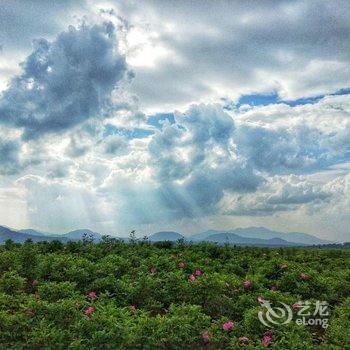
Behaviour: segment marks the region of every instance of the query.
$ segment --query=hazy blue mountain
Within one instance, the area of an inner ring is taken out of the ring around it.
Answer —
[[[18,242],[26,239],[27,235],[24,233],[14,231],[4,226],[0,226],[0,243],[2,243],[9,239],[11,239],[15,242]]]
[[[153,242],[160,241],[176,241],[184,238],[189,241],[196,242],[206,241],[215,242],[222,244],[226,243],[242,245],[273,246],[317,245],[332,243],[329,241],[323,240],[309,234],[295,232],[287,233],[275,231],[262,227],[249,227],[225,231],[211,230],[196,234],[186,238],[178,232],[170,231],[165,231],[157,232],[149,236],[149,241]],[[48,241],[57,240],[64,242],[82,240],[84,236],[93,237],[95,242],[101,241],[102,235],[87,229],[78,229],[61,235],[55,234],[51,234],[31,229],[17,230],[0,225],[0,243],[3,243],[7,239],[11,239],[16,242],[24,242],[27,238],[35,242],[46,240]],[[123,238],[124,241],[128,241],[128,238]]]
[[[187,238],[188,240],[193,241],[195,242],[204,240],[211,235],[219,233],[223,233],[223,231],[209,230],[207,230],[207,231],[195,234],[192,235]]]
[[[58,240],[64,242],[82,240],[85,234],[88,236],[93,237],[95,242],[99,241],[102,237],[101,234],[92,231],[87,229],[82,229],[76,230],[60,235],[55,235],[42,232],[31,229],[18,230],[11,229],[4,226],[0,226],[0,243],[4,243],[7,239],[11,239],[17,243],[21,243],[30,238],[33,242]]]
[[[205,240],[212,235],[219,234],[226,234],[228,233],[237,235],[242,237],[249,238],[263,239],[267,240],[277,238],[281,239],[288,242],[302,244],[314,245],[323,244],[327,244],[331,241],[324,240],[312,235],[304,233],[294,233],[296,232],[287,233],[275,231],[262,227],[248,227],[246,228],[239,228],[232,230],[225,231],[209,230],[189,237],[189,240],[198,241]]]
[[[67,242],[69,240],[68,239],[61,236],[54,236],[34,235],[24,232],[17,231],[3,226],[0,226],[0,243],[4,243],[7,239],[10,239],[16,243],[22,243],[28,239],[30,239],[34,242],[44,241],[45,240],[50,241],[59,239],[63,242]]]
[[[295,242],[301,242],[307,244],[317,244],[315,245],[322,244],[328,244],[333,243],[332,241],[321,239],[313,235],[308,234],[304,233],[296,232],[291,232],[286,234],[286,239],[291,240]]]
[[[148,237],[149,241],[153,242],[158,241],[176,241],[185,237],[180,234],[180,233],[172,231],[160,231],[162,232],[158,232],[154,233]]]
[[[31,235],[38,236],[43,236],[52,235],[49,233],[43,232],[32,229],[23,229],[16,231],[19,232]]]
[[[323,240],[315,236],[309,234],[303,233],[293,233],[295,232],[287,233],[272,230],[262,227],[249,227],[247,228],[240,228],[230,231],[243,237],[256,238],[261,238],[265,239],[278,238],[291,242],[309,244],[323,244],[330,243],[330,241]]]
[[[300,245],[295,243],[286,241],[282,239],[278,238],[263,239],[261,238],[253,238],[243,237],[233,233],[217,233],[211,235],[204,240],[210,242],[214,242],[222,244],[226,243],[231,244],[255,246],[293,246]],[[299,244],[302,245],[304,244]]]
[[[62,235],[62,236],[71,240],[82,240],[85,236],[89,237],[93,237],[94,241],[99,241],[102,237],[102,235],[96,232],[94,232],[88,229],[76,229],[78,230],[71,231]]]

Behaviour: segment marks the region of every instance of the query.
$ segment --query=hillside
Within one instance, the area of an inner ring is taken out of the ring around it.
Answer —
[[[4,243],[6,240],[10,239],[17,243],[22,243],[28,239],[32,240],[33,242],[48,241],[58,240],[64,243],[71,241],[82,240],[85,234],[86,235],[94,238],[95,243],[100,240],[102,236],[98,233],[85,229],[73,231],[60,235],[56,235],[45,233],[31,229],[15,230],[8,228],[4,226],[0,226],[0,243]]]
[[[60,236],[47,236],[35,234],[31,234],[27,233],[28,230],[24,230],[25,232],[21,231],[16,231],[3,226],[0,226],[0,243],[4,243],[6,240],[10,239],[16,243],[22,243],[28,239],[32,240],[34,242],[39,242],[45,240],[47,241],[60,240],[63,242],[67,242],[68,240],[67,238]]]
[[[251,246],[289,246],[304,245],[296,243],[289,242],[279,238],[271,238],[267,239],[253,238],[244,237],[233,233],[219,233],[215,234],[210,234],[204,241],[210,242],[214,242],[223,244],[227,243],[231,244]]]
[[[62,235],[64,237],[71,240],[81,240],[85,237],[90,237],[94,239],[95,241],[99,241],[102,237],[102,236],[100,233],[94,232],[88,229],[80,229],[72,231],[71,231]]]
[[[195,241],[200,241],[207,240],[212,241],[216,238],[222,241],[221,237],[225,237],[227,235],[233,235],[238,236],[244,238],[254,239],[258,239],[257,243],[259,243],[261,239],[267,240],[278,239],[280,244],[284,244],[285,241],[287,245],[295,244],[298,245],[311,245],[328,244],[332,242],[324,240],[312,235],[304,233],[299,233],[295,232],[287,233],[271,230],[263,227],[248,227],[246,228],[239,228],[231,230],[226,231],[210,230],[197,234],[190,236],[189,239]]]
[[[157,232],[149,236],[148,238],[151,242],[162,241],[175,241],[185,238],[181,234],[173,231],[159,231],[161,232]]]

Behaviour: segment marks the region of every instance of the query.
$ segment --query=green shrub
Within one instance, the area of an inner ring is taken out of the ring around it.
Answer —
[[[350,344],[350,250],[337,251],[313,249],[269,249],[234,247],[205,244],[192,245],[184,242],[173,243],[165,242],[154,244],[144,241],[134,241],[130,244],[111,239],[104,239],[101,243],[73,242],[64,245],[58,242],[14,244],[10,242],[0,247],[0,349],[150,349],[189,349],[193,350],[240,349],[263,349],[262,339],[265,332],[271,332],[271,349],[340,349],[346,349]],[[315,326],[298,325],[293,321],[283,325],[275,324],[271,328],[259,321],[258,312],[267,312],[260,303],[263,298],[276,307],[282,302],[290,306],[299,301],[328,301],[331,311],[328,329]],[[234,325],[233,329],[225,330],[222,325],[231,320]],[[240,344],[241,336],[248,337],[248,344]],[[250,287],[244,287],[243,282],[248,279],[253,283]],[[302,280],[301,273],[310,277]],[[201,271],[195,276],[196,269]]]
[[[23,292],[25,287],[25,278],[21,277],[16,271],[8,271],[10,272],[6,272],[1,276],[0,281],[0,292],[3,292],[9,294],[17,294]]]

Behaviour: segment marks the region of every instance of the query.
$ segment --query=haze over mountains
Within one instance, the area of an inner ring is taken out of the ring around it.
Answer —
[[[194,242],[199,242],[203,241],[212,242],[223,244],[228,243],[228,244],[266,246],[285,246],[308,245],[315,245],[332,243],[330,241],[324,240],[309,234],[295,232],[287,233],[275,231],[262,227],[250,227],[246,228],[239,228],[232,230],[224,231],[210,230],[197,234],[186,237],[176,232],[158,232],[150,236],[149,239],[153,241],[169,240],[174,241],[182,238]]]
[[[234,240],[235,236],[243,238],[261,239],[264,240],[279,239],[283,241],[308,245],[321,244],[327,244],[331,241],[324,240],[312,235],[304,233],[294,232],[287,233],[271,230],[264,227],[248,227],[246,228],[238,228],[233,230],[223,231],[209,230],[199,234],[190,237],[194,240],[204,240],[208,239],[210,240],[214,238],[221,240],[224,238],[230,240]]]
[[[93,237],[96,242],[101,239],[102,235],[98,233],[92,231],[88,229],[82,229],[71,231],[67,233],[63,234],[52,234],[31,229],[15,230],[4,226],[0,226],[0,244],[4,242],[8,239],[10,239],[17,243],[21,243],[30,238],[33,242],[58,240],[64,242],[82,240],[85,235]]]
[[[262,227],[250,227],[246,228],[239,228],[226,231],[210,230],[200,233],[188,236],[187,237],[177,232],[171,231],[162,231],[151,234],[148,238],[150,242],[165,241],[176,241],[183,239],[189,242],[197,243],[205,241],[221,244],[230,244],[250,246],[292,246],[319,245],[333,243],[330,241],[324,240],[310,234],[295,232],[287,233],[275,231]],[[58,240],[64,242],[81,240],[85,237],[92,237],[96,243],[103,238],[101,234],[92,231],[88,229],[80,229],[68,232],[64,234],[52,234],[31,229],[26,229],[16,230],[4,226],[0,226],[0,243],[4,243],[7,239],[11,239],[17,243],[21,243],[30,238],[33,242]],[[116,237],[123,240],[128,241],[128,238]]]

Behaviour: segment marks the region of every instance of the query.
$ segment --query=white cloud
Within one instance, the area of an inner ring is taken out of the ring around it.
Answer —
[[[21,206],[18,200],[7,198],[9,209],[17,205],[25,212],[23,225],[28,222],[48,230],[61,231],[69,227],[88,226],[101,231],[131,229],[135,226],[144,230],[147,225],[183,225],[184,220],[190,228],[189,217],[202,223],[209,217],[211,225],[219,227],[230,222],[243,222],[250,216],[254,222],[267,222],[282,226],[289,222],[293,226],[298,214],[299,226],[308,228],[311,222],[313,233],[318,228],[323,234],[337,216],[340,227],[335,231],[342,238],[349,219],[345,212],[349,199],[348,183],[349,169],[344,162],[349,160],[349,99],[345,96],[331,96],[311,105],[292,107],[282,104],[251,108],[240,111],[224,112],[220,105],[193,105],[186,113],[175,112],[175,124],[166,123],[153,135],[139,139],[131,139],[117,134],[104,136],[104,124],[83,125],[63,134],[50,134],[39,139],[22,142],[21,167],[16,168],[18,173],[7,178],[9,188],[16,188],[21,194]],[[19,142],[20,134],[13,132],[12,139]],[[326,226],[321,214],[329,219]],[[318,218],[319,224],[313,223]]]
[[[348,15],[350,11],[349,4],[343,1],[335,1],[327,3],[321,1],[301,2],[293,2],[283,1],[278,4],[260,1],[244,3],[238,1],[207,3],[177,2],[176,6],[171,1],[146,1],[133,7],[126,1],[119,2],[109,1],[104,5],[112,7],[132,25],[132,31],[137,32],[139,37],[147,37],[147,40],[141,40],[138,48],[141,53],[143,44],[145,52],[150,45],[172,54],[163,55],[156,66],[146,64],[135,67],[136,78],[133,84],[134,91],[140,96],[142,109],[148,111],[180,109],[184,110],[191,102],[216,102],[222,97],[237,98],[242,94],[277,91],[282,99],[295,99],[331,93],[341,88],[350,86],[349,55],[349,45],[346,39],[349,35]]]

